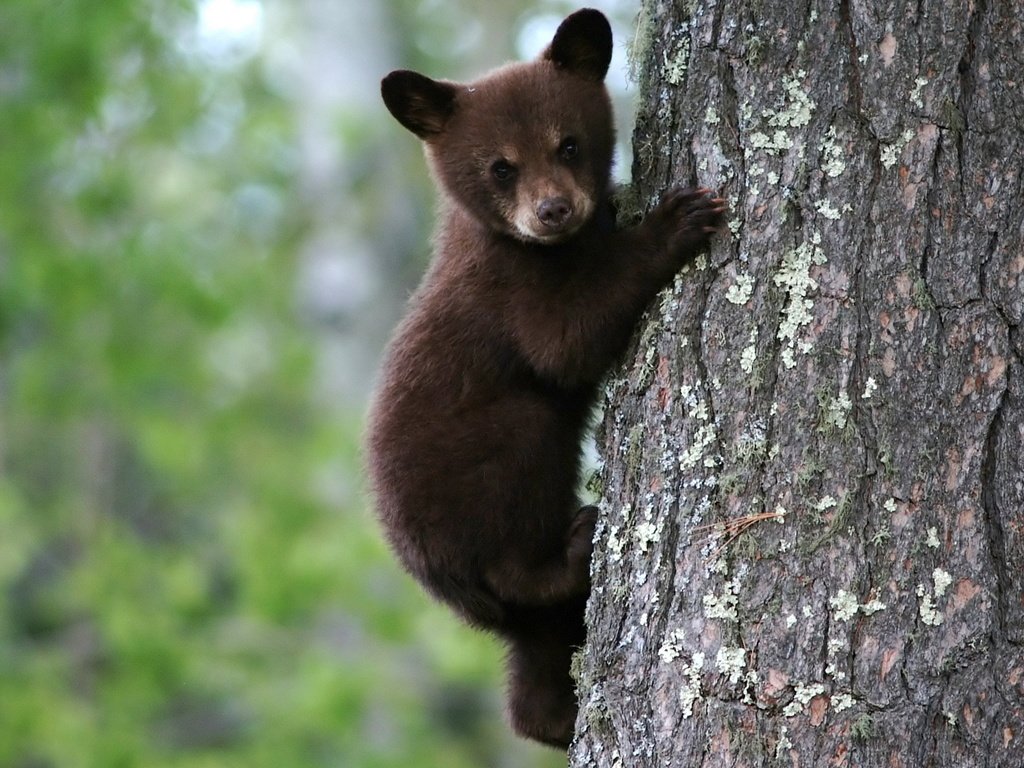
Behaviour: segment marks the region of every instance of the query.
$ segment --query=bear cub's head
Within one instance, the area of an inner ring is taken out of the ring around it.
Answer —
[[[610,100],[603,82],[612,54],[611,30],[606,18],[597,10],[583,9],[564,19],[542,56],[531,62],[508,64],[469,84],[435,80],[411,71],[394,71],[382,80],[382,93],[386,106],[398,121],[424,141],[433,171],[446,196],[487,228],[531,243],[552,244],[568,239],[590,220],[608,189],[615,140]]]

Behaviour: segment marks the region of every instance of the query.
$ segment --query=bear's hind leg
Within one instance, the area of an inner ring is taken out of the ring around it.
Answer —
[[[536,624],[509,635],[508,675],[509,679],[509,710],[512,727],[520,735],[565,750],[572,741],[578,707],[574,682],[570,673],[572,653],[585,642],[583,618],[584,599],[536,612]]]

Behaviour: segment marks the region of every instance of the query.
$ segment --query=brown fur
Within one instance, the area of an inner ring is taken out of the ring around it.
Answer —
[[[468,85],[434,81],[412,72],[393,72],[381,84],[385,102],[397,119],[425,141],[429,161],[446,199],[434,259],[388,349],[371,410],[367,443],[369,470],[380,519],[397,557],[433,595],[449,604],[470,624],[494,631],[508,642],[510,712],[514,728],[522,735],[565,749],[572,738],[577,705],[569,669],[571,651],[585,641],[583,613],[589,590],[589,564],[597,510],[580,506],[576,495],[581,441],[601,379],[623,350],[644,307],[705,242],[722,219],[723,203],[703,190],[673,190],[639,227],[615,231],[607,195],[613,144],[611,109],[603,81],[611,53],[611,30],[600,12],[585,9],[564,20],[548,50],[536,61],[508,65]]]

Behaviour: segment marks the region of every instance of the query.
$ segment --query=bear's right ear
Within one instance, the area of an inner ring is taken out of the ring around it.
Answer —
[[[384,102],[391,113],[402,125],[422,139],[428,139],[441,133],[455,109],[457,86],[452,83],[434,80],[413,71],[400,70],[389,73],[382,81],[381,91]]]
[[[604,81],[612,56],[612,32],[607,18],[599,11],[585,7],[565,18],[559,26],[551,43],[542,56],[550,60],[559,68],[574,72],[584,78],[598,82]]]

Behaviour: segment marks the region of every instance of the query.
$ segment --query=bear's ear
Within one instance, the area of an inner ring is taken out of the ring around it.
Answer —
[[[593,9],[585,8],[574,13],[564,19],[557,30],[552,42],[542,55],[558,67],[575,73],[587,79],[599,82],[603,81],[608,69],[612,55],[612,35],[609,23],[602,13]]]
[[[448,120],[454,112],[457,87],[454,83],[433,80],[414,71],[398,70],[390,73],[382,80],[381,91],[384,102],[391,113],[402,125],[422,139],[426,139],[436,136],[442,132]]]

